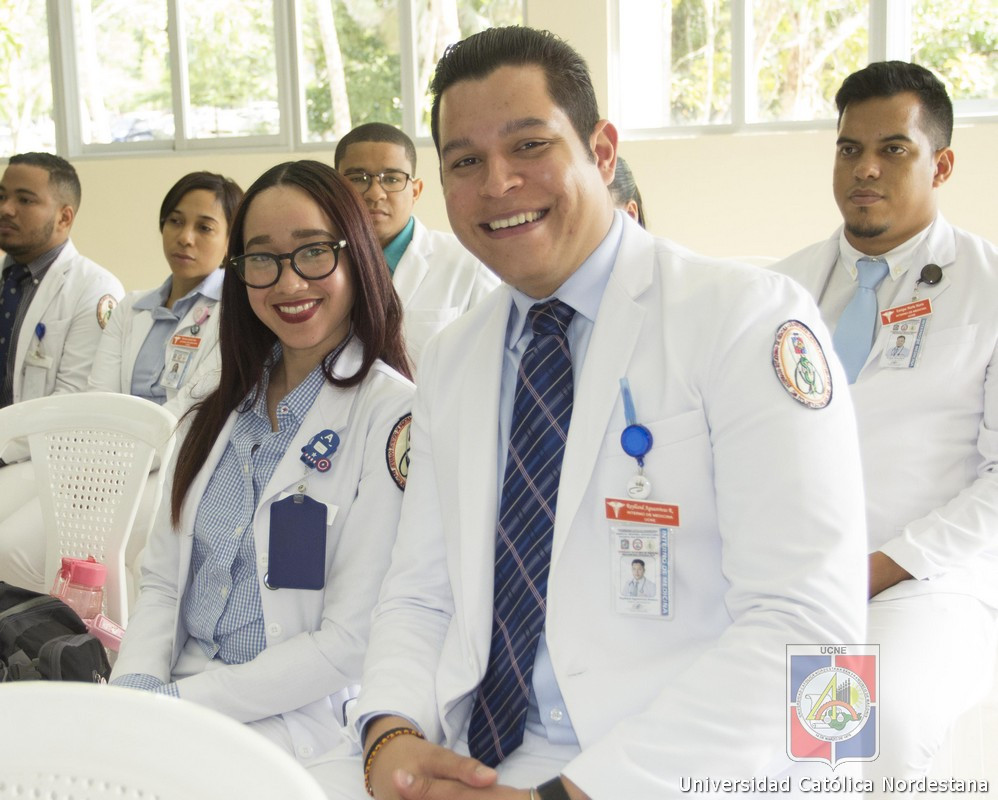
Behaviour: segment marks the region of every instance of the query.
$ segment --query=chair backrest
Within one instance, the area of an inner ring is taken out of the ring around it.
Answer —
[[[107,615],[120,624],[127,625],[128,613],[125,550],[147,481],[152,480],[154,496],[149,512],[154,514],[162,494],[166,469],[149,472],[158,464],[167,464],[172,452],[177,419],[173,414],[150,401],[124,394],[98,392],[75,394],[59,394],[17,403],[0,410],[0,454],[9,441],[26,437],[31,452],[46,539],[45,586],[52,586],[64,556],[83,558],[92,555],[107,566],[106,603]],[[151,520],[142,520],[146,530]]]
[[[259,733],[230,718],[195,703],[131,689],[91,684],[36,681],[0,685],[0,800],[42,797],[54,800],[121,800],[125,798],[158,798],[162,800],[198,800],[202,798],[293,798],[297,800],[326,800],[321,787],[293,757]]]

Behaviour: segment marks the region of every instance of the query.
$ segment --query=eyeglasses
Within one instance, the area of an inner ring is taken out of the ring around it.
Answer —
[[[282,262],[287,259],[295,273],[307,280],[318,280],[326,277],[334,272],[338,264],[339,252],[348,246],[346,239],[335,242],[325,241],[305,244],[288,253],[281,254],[265,253],[254,253],[237,256],[229,261],[229,266],[244,284],[252,288],[267,288],[277,283],[280,278],[283,266]]]
[[[413,176],[399,170],[386,170],[379,174],[372,174],[365,172],[351,172],[343,176],[355,187],[359,193],[363,194],[369,190],[372,184],[372,179],[376,179],[383,190],[388,193],[393,193],[402,191]]]

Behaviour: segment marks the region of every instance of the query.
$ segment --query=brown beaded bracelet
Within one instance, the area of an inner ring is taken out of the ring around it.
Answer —
[[[373,788],[370,781],[370,771],[375,756],[386,743],[395,738],[402,735],[413,735],[420,739],[425,739],[425,736],[417,729],[410,727],[396,727],[388,730],[379,735],[372,744],[365,759],[364,770],[364,774],[365,788],[369,796],[374,797]]]

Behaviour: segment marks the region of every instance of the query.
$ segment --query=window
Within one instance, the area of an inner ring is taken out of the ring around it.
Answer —
[[[799,0],[791,4],[779,0],[616,0],[617,82],[616,113],[623,129],[634,131],[696,126],[774,126],[835,119],[834,94],[845,77],[873,60],[895,58],[916,61],[936,71],[948,86],[958,114],[998,114],[998,17],[995,0]]]
[[[55,146],[55,129],[52,119],[53,104],[49,68],[46,4],[43,0],[0,0],[0,63],[6,65],[6,80],[0,79],[0,154],[37,150],[52,150]]]
[[[415,137],[428,135],[427,82],[437,59],[449,43],[489,26],[523,23],[523,0],[167,0],[0,0],[0,57],[9,67],[9,80],[0,82],[0,157],[31,149],[58,150],[64,154],[250,146],[294,150],[333,141],[361,122],[378,120],[398,125]]]

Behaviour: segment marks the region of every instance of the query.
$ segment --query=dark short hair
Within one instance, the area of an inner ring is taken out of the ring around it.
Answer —
[[[341,162],[349,145],[367,142],[374,142],[395,144],[403,148],[411,166],[412,174],[415,175],[417,162],[415,144],[404,132],[389,124],[377,122],[369,122],[356,127],[341,138],[337,144],[334,155],[334,167],[339,170]]]
[[[923,130],[933,143],[935,150],[950,146],[953,128],[953,107],[945,86],[939,78],[923,66],[908,62],[893,60],[872,63],[847,77],[835,96],[839,124],[848,105],[875,98],[887,98],[904,93],[912,93],[917,96],[922,110],[921,118]]]
[[[191,191],[204,190],[212,192],[222,207],[227,226],[231,226],[236,210],[243,195],[241,187],[233,180],[218,174],[205,171],[196,171],[183,176],[169,189],[161,205],[159,216],[159,230],[163,230],[167,218],[177,207],[183,198]]]
[[[431,84],[431,133],[439,155],[441,145],[439,134],[439,110],[441,98],[446,90],[459,81],[484,79],[501,66],[538,66],[544,71],[549,97],[567,116],[585,148],[589,150],[588,140],[600,118],[598,104],[586,61],[570,45],[551,32],[518,26],[490,28],[449,46],[438,63]]]
[[[636,202],[638,213],[638,221],[641,226],[646,228],[642,199],[631,169],[624,159],[618,155],[616,162],[616,169],[613,181],[608,185],[614,203],[617,207],[624,208],[632,200]]]
[[[75,213],[79,209],[82,196],[81,184],[75,168],[67,161],[61,157],[53,154],[42,152],[29,152],[14,155],[9,158],[8,165],[24,165],[40,167],[48,172],[50,185],[55,187],[63,203],[71,206]]]
[[[644,560],[637,558],[636,558],[632,560],[631,565],[640,564],[643,568],[646,566]]]
[[[249,187],[230,227],[228,258],[245,254],[244,235],[246,215],[256,196],[277,185],[298,188],[316,202],[348,244],[346,252],[353,270],[354,302],[350,317],[351,329],[364,348],[361,366],[353,376],[335,377],[328,353],[322,364],[328,382],[343,388],[361,383],[378,357],[408,377],[412,377],[402,338],[402,308],[364,202],[351,185],[328,164],[310,160],[285,162],[266,171]],[[190,431],[180,447],[171,498],[172,520],[177,523],[183,500],[231,412],[254,399],[263,386],[264,373],[277,337],[253,312],[246,289],[234,269],[225,270],[219,316],[220,380],[216,390],[193,408]]]

